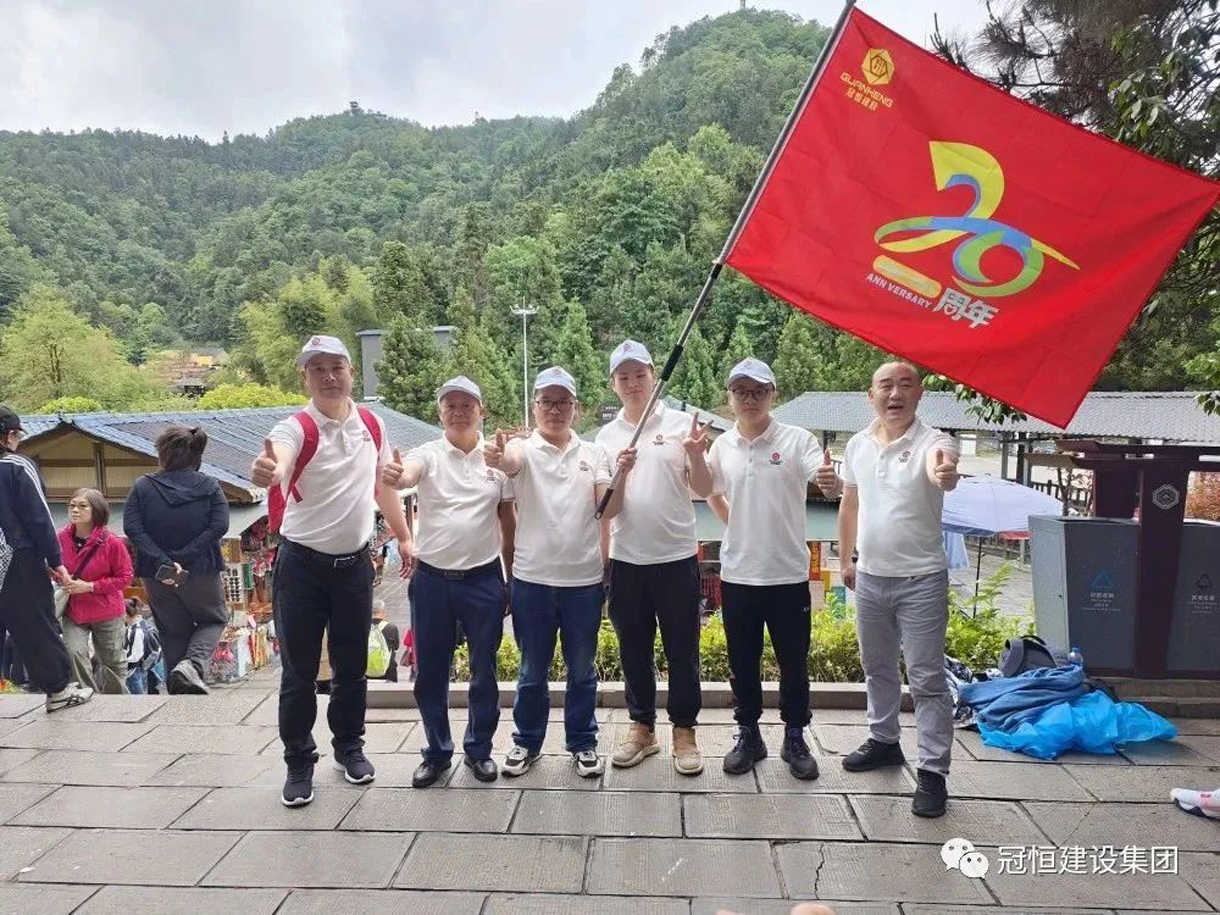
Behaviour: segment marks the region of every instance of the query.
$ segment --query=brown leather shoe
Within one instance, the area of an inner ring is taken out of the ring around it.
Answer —
[[[632,722],[625,737],[616,747],[612,756],[612,762],[615,767],[625,768],[637,765],[647,756],[657,753],[660,747],[655,734],[655,729],[639,722]]]
[[[675,770],[680,774],[691,776],[699,774],[703,771],[703,760],[698,748],[694,728],[674,727],[672,736],[674,763]]]

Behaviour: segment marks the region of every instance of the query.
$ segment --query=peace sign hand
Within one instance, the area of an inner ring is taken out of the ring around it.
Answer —
[[[699,414],[697,411],[693,416],[690,430],[682,444],[687,453],[693,457],[705,453],[709,443],[709,434],[710,420],[704,424],[699,424]]]

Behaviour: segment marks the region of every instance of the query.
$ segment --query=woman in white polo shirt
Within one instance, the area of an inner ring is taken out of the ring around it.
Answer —
[[[419,525],[416,552],[416,570],[409,587],[417,668],[414,690],[427,740],[422,761],[412,778],[413,787],[430,787],[450,766],[454,748],[448,718],[449,677],[459,623],[466,635],[470,658],[469,717],[463,744],[465,763],[478,781],[494,781],[499,772],[491,757],[492,739],[499,720],[499,698],[495,657],[503,635],[503,615],[506,602],[504,571],[500,563],[506,544],[500,527],[512,522],[511,487],[504,473],[485,465],[481,424],[484,414],[480,387],[470,379],[461,375],[444,383],[436,394],[444,436],[410,451],[403,462],[396,458],[383,469],[383,482],[400,489],[418,487]],[[503,555],[506,566],[511,566],[511,556]]]
[[[596,777],[605,769],[597,748],[595,651],[604,597],[600,528],[594,514],[610,480],[610,468],[603,448],[583,440],[571,429],[577,413],[577,388],[571,374],[556,366],[539,373],[534,384],[534,433],[527,439],[508,442],[502,432],[485,450],[487,465],[503,470],[512,480],[518,510],[511,600],[513,631],[522,655],[514,711],[514,746],[502,765],[505,775],[522,775],[540,754],[548,722],[549,702],[548,673],[559,634],[567,673],[564,713],[566,744],[580,776]],[[603,517],[612,519],[621,509],[624,486],[619,484]],[[636,457],[633,449],[621,452],[617,463],[628,474]]]
[[[720,554],[724,621],[738,729],[737,743],[722,763],[727,774],[744,774],[768,754],[758,726],[762,710],[761,665],[765,624],[780,667],[780,704],[785,733],[781,756],[797,779],[815,779],[819,770],[803,736],[810,719],[807,662],[810,639],[809,551],[806,540],[806,499],[808,482],[814,478],[822,461],[822,449],[811,432],[775,421],[770,414],[775,394],[775,378],[769,366],[756,359],[744,359],[729,373],[728,390],[737,423],[711,446],[709,457],[713,483],[708,493],[725,497],[729,515]]]

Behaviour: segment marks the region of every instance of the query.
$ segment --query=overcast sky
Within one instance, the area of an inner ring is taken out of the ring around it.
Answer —
[[[519,114],[568,116],[592,103],[618,63],[637,65],[642,50],[669,27],[738,8],[735,0],[252,0],[0,0],[0,129],[60,130],[117,127],[218,139],[223,132],[261,134],[293,117],[343,110],[353,98],[368,108],[430,125],[470,123],[476,112],[489,119]],[[860,0],[860,7],[924,47],[937,13],[943,28],[975,35],[985,18],[981,0]],[[750,6],[781,9],[827,24],[833,23],[842,5],[836,0],[751,0]]]

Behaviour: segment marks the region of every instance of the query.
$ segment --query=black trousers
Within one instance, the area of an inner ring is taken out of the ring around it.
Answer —
[[[327,716],[336,755],[363,747],[367,686],[366,676],[369,632],[372,620],[372,586],[374,571],[366,549],[345,558],[330,556],[282,539],[275,561],[273,592],[273,612],[281,653],[282,674],[279,701],[279,727],[286,763],[316,762],[317,748],[312,733],[317,711],[315,688],[324,630],[328,630],[328,649],[332,676]]]
[[[15,550],[0,593],[0,623],[8,632],[23,660],[31,683],[46,693],[59,692],[74,679],[72,663],[55,618],[52,588],[45,561],[32,549]]]
[[[638,565],[612,559],[610,569],[609,617],[617,633],[625,682],[626,702],[631,720],[653,726],[656,718],[656,693],[654,646],[658,622],[669,669],[667,715],[675,727],[694,727],[701,707],[699,647],[700,630],[698,561],[692,558],[651,565]]]
[[[804,727],[811,720],[809,695],[808,654],[810,645],[811,603],[808,582],[768,586],[744,585],[726,582],[722,584],[722,608],[730,666],[730,681],[735,703],[735,720],[742,725],[756,725],[762,713],[761,662],[764,644],[764,624],[769,633],[780,670],[780,702],[782,719],[787,727]]]

